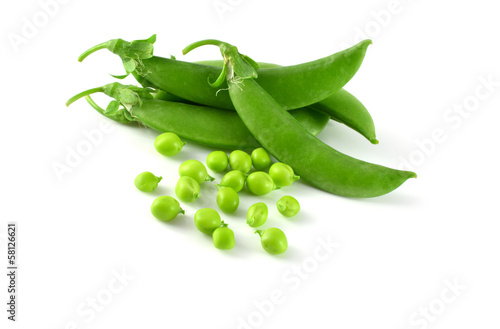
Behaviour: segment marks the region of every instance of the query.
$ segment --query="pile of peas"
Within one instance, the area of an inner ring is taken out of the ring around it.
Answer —
[[[265,195],[276,189],[288,186],[300,178],[289,165],[278,162],[272,164],[268,152],[262,148],[256,148],[250,155],[244,151],[236,150],[227,155],[224,151],[213,151],[207,156],[206,164],[209,169],[217,173],[222,173],[227,171],[217,186],[218,190],[216,201],[218,208],[225,213],[233,213],[239,208],[239,193],[246,186],[251,193],[258,196]],[[213,182],[214,178],[209,175],[204,164],[197,160],[188,160],[179,165],[179,178],[175,187],[175,192],[177,199],[172,196],[161,196],[155,199],[151,206],[151,214],[159,220],[166,222],[173,220],[179,214],[185,214],[179,203],[178,199],[183,202],[194,202],[200,195],[200,184],[207,182]],[[224,250],[232,249],[236,243],[233,230],[222,220],[218,211],[211,208],[203,208],[196,211],[194,218],[195,225],[199,231],[212,236],[213,243],[216,248]],[[267,252],[274,255],[281,254],[287,250],[288,244],[286,236],[281,229],[274,227],[263,230],[259,229],[254,232],[260,236],[262,248]],[[179,153],[185,144],[176,134],[168,132],[159,135],[155,140],[154,145],[158,153],[167,156],[173,156]],[[259,202],[250,206],[247,212],[247,223],[249,227],[256,228],[265,224],[268,217],[268,208],[265,202]],[[150,172],[143,172],[136,177],[134,183],[138,190],[145,192],[153,192],[163,178]],[[284,217],[294,217],[300,210],[300,206],[297,200],[291,196],[284,196],[275,203],[278,210]],[[251,172],[252,166],[256,171]]]

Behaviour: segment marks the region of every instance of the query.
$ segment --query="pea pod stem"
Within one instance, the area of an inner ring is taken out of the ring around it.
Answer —
[[[115,113],[111,114],[106,112],[106,110],[102,108],[92,99],[90,95],[85,95],[85,99],[91,107],[95,109],[96,111],[110,119],[111,119],[122,124],[135,124],[139,123],[135,120],[131,120],[130,117],[124,114],[126,110],[123,108],[118,111]]]
[[[104,42],[90,48],[84,52],[78,57],[78,61],[81,62],[85,59],[90,55],[95,52],[104,49],[109,49],[110,47],[110,43],[114,40],[109,40],[111,41]]]
[[[104,87],[98,87],[96,88],[92,88],[77,94],[69,99],[66,103],[66,106],[68,106],[72,104],[74,102],[83,97],[89,96],[89,95],[101,92],[104,92]]]
[[[140,40],[136,40],[129,42],[122,39],[113,39],[99,44],[90,48],[84,52],[78,57],[78,61],[81,62],[87,57],[91,54],[95,52],[103,49],[107,49],[113,53],[119,55],[122,59],[126,58],[137,59],[145,59],[149,58],[153,56],[153,45],[156,41],[156,35],[154,34],[147,39]]]
[[[104,109],[99,106],[91,97],[90,95],[86,95],[85,98],[85,99],[89,104],[94,109],[101,114],[104,114]]]
[[[217,87],[221,85],[224,81],[228,72],[228,65],[226,61],[224,61],[223,68],[221,73],[217,79],[212,83],[210,82],[210,78],[208,78],[209,85],[212,87]]]
[[[201,46],[208,45],[213,45],[219,47],[224,59],[222,71],[217,79],[214,83],[210,83],[210,87],[220,87],[225,80],[226,76],[233,77],[236,75],[244,79],[247,78],[257,78],[258,74],[257,71],[259,67],[257,63],[249,57],[245,55],[239,54],[238,49],[234,46],[225,42],[213,39],[206,39],[191,44],[184,48],[182,52],[185,55],[191,51]]]
[[[204,39],[206,40],[202,40],[192,43],[184,48],[182,51],[183,55],[185,55],[191,51],[201,46],[208,45],[213,45],[219,47],[223,47],[228,44],[215,39]]]
[[[258,234],[261,238],[264,232],[264,230],[257,230],[253,233],[256,234]]]

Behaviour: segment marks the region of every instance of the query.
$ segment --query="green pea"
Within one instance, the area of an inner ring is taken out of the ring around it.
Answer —
[[[294,197],[290,196],[283,196],[282,198],[277,201],[277,206],[278,210],[283,216],[290,217],[294,216],[298,214],[300,210],[300,205],[299,203]]]
[[[136,177],[134,181],[135,186],[141,191],[145,192],[149,192],[153,191],[157,188],[158,184],[162,179],[161,175],[158,177],[153,174],[150,172],[144,172],[136,176]]]
[[[245,174],[238,170],[234,170],[229,172],[224,175],[221,181],[220,186],[230,187],[232,188],[237,192],[241,191],[243,188],[245,184],[246,178],[246,174]]]
[[[288,165],[284,163],[279,162],[273,164],[269,169],[269,174],[272,178],[275,184],[280,187],[287,186],[291,185],[292,183],[300,178],[299,176],[295,175],[293,169]]]
[[[213,243],[216,248],[224,250],[232,249],[235,245],[235,241],[234,232],[229,228],[226,226],[228,225],[223,222],[222,221],[222,226],[218,228],[214,231],[212,236],[213,238]]]
[[[251,153],[251,157],[253,166],[256,170],[261,171],[266,169],[270,166],[271,162],[270,156],[269,155],[267,151],[263,148],[257,148]]]
[[[253,194],[258,195],[264,195],[269,193],[276,188],[275,187],[273,180],[270,175],[266,173],[261,171],[257,171],[250,174],[247,178],[246,183],[248,188]]]
[[[201,162],[197,160],[192,159],[184,162],[180,165],[179,170],[179,174],[182,178],[182,176],[188,176],[194,179],[200,184],[206,181],[212,181],[215,179],[208,174],[206,168]]]
[[[156,137],[154,144],[155,149],[161,154],[167,156],[172,156],[178,154],[182,148],[186,143],[186,142],[181,141],[179,137],[175,133],[169,132],[165,132],[167,133],[163,133]]]
[[[283,231],[278,228],[271,228],[264,230],[258,230],[254,232],[259,234],[261,238],[261,244],[264,250],[269,253],[275,255],[284,253],[287,250],[288,244],[286,236]]]
[[[229,156],[229,163],[232,170],[238,170],[246,174],[247,173],[251,170],[252,166],[252,160],[250,156],[246,152],[239,150],[234,150]]]
[[[217,196],[217,203],[220,209],[225,212],[227,213],[231,213],[237,210],[237,209],[239,205],[239,197],[236,191],[230,187],[220,187]]]
[[[206,234],[212,234],[215,230],[221,226],[221,218],[219,214],[216,210],[209,208],[202,208],[197,211],[194,216],[194,220],[195,224],[199,231]]]
[[[260,203],[252,204],[254,205],[250,206],[247,212],[247,224],[251,227],[258,227],[262,225],[267,221],[268,215],[268,208],[266,204],[261,202]]]
[[[213,151],[207,156],[206,163],[209,169],[210,169],[215,172],[222,172],[227,169],[228,163],[228,156],[225,152],[221,151]]]
[[[185,212],[180,206],[179,202],[175,198],[168,196],[160,196],[154,200],[151,206],[151,212],[154,217],[162,221],[169,221],[175,218],[179,213],[184,214]]]
[[[182,176],[178,181],[175,187],[175,192],[177,196],[181,201],[186,202],[192,202],[198,198],[200,194],[200,186],[197,181],[192,178],[188,176]]]

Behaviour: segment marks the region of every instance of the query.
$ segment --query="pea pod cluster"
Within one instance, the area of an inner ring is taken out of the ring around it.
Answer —
[[[381,196],[396,189],[408,179],[416,177],[414,172],[397,170],[353,158],[332,148],[317,137],[331,119],[344,124],[358,132],[373,144],[378,143],[372,118],[368,111],[358,99],[343,88],[358,71],[371,41],[365,40],[347,49],[317,60],[297,65],[287,66],[258,62],[238,51],[237,47],[222,41],[210,39],[192,43],[183,50],[183,55],[203,45],[213,45],[220,48],[223,60],[192,63],[153,55],[156,35],[148,39],[129,42],[121,39],[113,39],[86,50],[79,58],[80,62],[97,50],[106,49],[119,56],[124,65],[125,74],[113,77],[120,79],[132,74],[140,86],[126,85],[114,82],[102,87],[90,89],[71,98],[67,105],[84,96],[95,110],[111,119],[124,124],[137,124],[146,126],[161,132],[171,132],[186,140],[218,148],[233,150],[265,149],[279,161],[290,166],[303,180],[318,188],[330,193],[346,197],[365,198]],[[113,99],[106,108],[102,108],[93,101],[90,95],[97,92],[105,93]],[[257,187],[267,193],[267,186]]]

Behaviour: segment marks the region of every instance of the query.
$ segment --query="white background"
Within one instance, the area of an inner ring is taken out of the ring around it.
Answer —
[[[19,267],[18,322],[6,321],[7,277],[0,279],[1,328],[255,328],[493,328],[499,326],[500,293],[498,191],[498,141],[500,79],[498,34],[500,23],[494,1],[432,1],[428,0],[326,1],[203,0],[196,1],[6,1],[0,10],[2,79],[1,136],[1,264],[6,264],[6,222],[17,221]],[[156,54],[190,61],[220,57],[218,49],[208,47],[183,57],[180,50],[190,42],[212,37],[233,43],[256,60],[290,65],[323,57],[358,42],[362,30],[373,40],[362,67],[346,88],[360,98],[374,116],[380,145],[374,146],[342,125],[331,123],[318,137],[341,151],[365,160],[397,168],[406,160],[419,175],[388,195],[374,199],[358,200],[336,197],[299,183],[261,198],[241,194],[241,207],[235,215],[222,215],[236,233],[237,246],[230,252],[219,251],[193,226],[193,213],[202,206],[215,206],[215,186],[203,185],[203,196],[193,204],[183,204],[187,214],[167,224],[154,220],[148,209],[155,196],[173,193],[179,163],[191,157],[203,161],[211,149],[188,144],[176,158],[163,158],[153,151],[154,131],[121,126],[112,122],[100,141],[60,180],[53,169],[54,163],[65,164],[69,153],[88,139],[85,134],[109,123],[81,100],[67,109],[63,103],[79,91],[114,81],[108,74],[122,74],[120,59],[104,50],[78,64],[77,56],[89,47],[112,38],[141,39],[157,34]],[[287,233],[290,249],[278,258],[265,253],[244,219],[248,205],[263,198],[271,208],[267,227],[278,226]],[[152,195],[140,193],[133,185],[134,175],[147,170],[164,176],[160,189]],[[293,220],[280,217],[273,205],[285,193],[298,198],[303,211]],[[337,246],[329,252],[321,246],[330,240]],[[445,137],[430,143],[436,130]],[[462,118],[451,110],[465,106]],[[489,93],[481,81],[493,80]],[[40,26],[34,31],[25,27],[35,21]],[[123,282],[116,281],[117,272],[126,276]],[[24,38],[21,44],[12,43],[12,38]],[[271,306],[270,298],[282,294]]]

